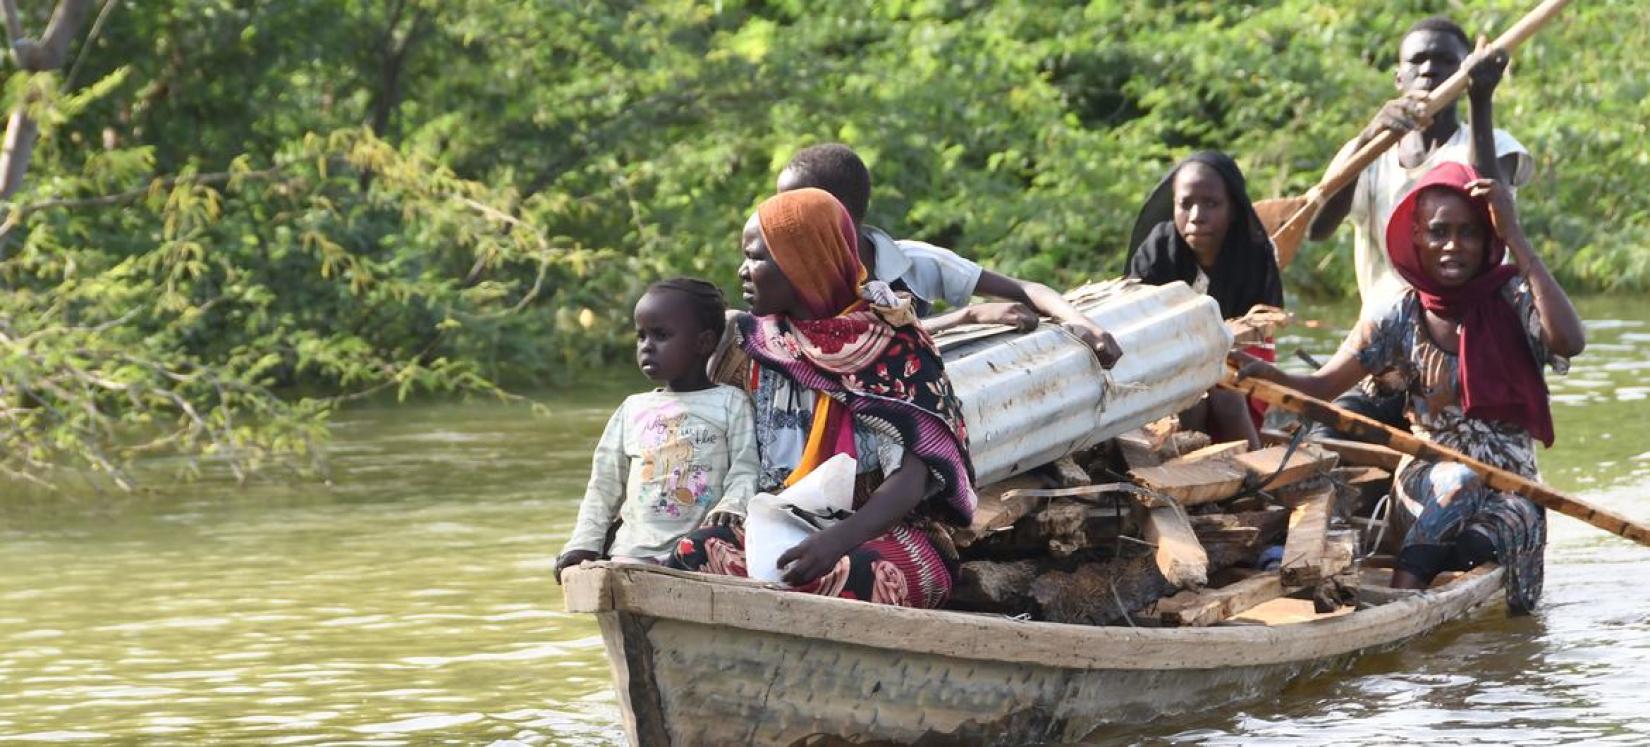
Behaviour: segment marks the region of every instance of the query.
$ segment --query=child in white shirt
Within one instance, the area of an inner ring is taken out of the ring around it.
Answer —
[[[592,472],[573,532],[555,566],[558,583],[565,568],[602,557],[607,534],[615,518],[623,520],[606,555],[620,561],[657,562],[669,557],[676,539],[711,520],[743,517],[759,471],[752,406],[746,393],[734,387],[711,383],[705,367],[724,331],[726,305],[719,288],[701,279],[677,278],[653,283],[634,307],[638,367],[661,388],[628,397],[610,419],[594,453]]]

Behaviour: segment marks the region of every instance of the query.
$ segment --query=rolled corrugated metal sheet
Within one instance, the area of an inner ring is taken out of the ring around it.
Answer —
[[[996,326],[954,329],[936,338],[969,428],[969,445],[979,485],[989,484],[1057,459],[1187,407],[1218,381],[1232,338],[1213,299],[1193,292],[1184,282],[1155,287],[1131,281],[1107,281],[1078,288],[1067,295],[1080,310],[1115,336],[1125,354],[1107,377],[1090,348],[1057,326],[1046,323],[1032,333],[1020,334]]]

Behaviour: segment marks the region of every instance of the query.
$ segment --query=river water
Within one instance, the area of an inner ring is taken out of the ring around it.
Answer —
[[[68,495],[0,500],[0,742],[350,744],[482,743],[508,739],[530,744],[603,745],[623,742],[599,635],[591,618],[565,614],[551,571],[587,477],[588,453],[613,406],[642,378],[626,371],[601,386],[548,396],[548,418],[492,403],[355,411],[340,419],[332,455],[333,484],[235,486],[210,481],[153,496]],[[1393,653],[1363,658],[1351,670],[1294,685],[1277,698],[1092,737],[1097,743],[1288,744],[1650,742],[1650,552],[1559,516],[1552,523],[1546,598],[1537,614],[1520,620],[1485,612]],[[1540,457],[1549,482],[1639,518],[1650,517],[1650,300],[1594,299],[1583,303],[1591,344],[1568,377],[1552,379],[1559,445]],[[1283,341],[1327,356],[1344,330],[1344,308],[1302,313],[1328,321]]]

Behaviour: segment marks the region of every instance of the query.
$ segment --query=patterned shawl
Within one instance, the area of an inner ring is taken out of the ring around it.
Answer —
[[[801,463],[792,474],[793,482],[836,453],[853,453],[853,427],[868,427],[896,440],[926,465],[939,484],[932,501],[936,517],[965,525],[971,521],[976,502],[964,420],[937,350],[908,307],[898,307],[883,287],[867,286],[876,303],[859,298],[860,286],[866,276],[858,258],[853,227],[845,209],[828,192],[803,188],[771,197],[757,209],[760,227],[771,256],[817,319],[803,320],[780,315],[757,317],[742,313],[736,321],[741,348],[759,365],[774,370],[817,394],[814,418]]]
[[[1520,273],[1516,266],[1503,264],[1506,247],[1493,228],[1486,203],[1467,192],[1466,185],[1479,177],[1470,166],[1449,162],[1432,169],[1405,194],[1392,213],[1386,228],[1387,251],[1395,271],[1414,288],[1423,307],[1448,319],[1459,320],[1461,327],[1458,353],[1462,408],[1468,417],[1513,423],[1523,427],[1549,447],[1555,441],[1547,388],[1515,309],[1501,296],[1501,288]],[[1488,236],[1480,273],[1462,286],[1443,288],[1426,273],[1412,231],[1420,193],[1429,189],[1449,190],[1463,196],[1476,210]]]

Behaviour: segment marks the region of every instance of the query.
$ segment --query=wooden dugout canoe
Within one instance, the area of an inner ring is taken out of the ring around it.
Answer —
[[[1498,595],[1502,571],[1487,565],[1426,592],[1375,595],[1387,603],[1310,621],[1275,624],[1226,624],[1205,628],[1097,627],[1016,621],[997,616],[938,610],[914,610],[775,590],[747,580],[685,573],[648,566],[596,563],[569,570],[564,577],[567,610],[597,615],[630,741],[633,745],[789,745],[823,735],[854,742],[1007,745],[1078,740],[1105,727],[1206,709],[1263,696],[1295,679],[1342,666],[1360,653],[1388,649],[1464,614]]]

